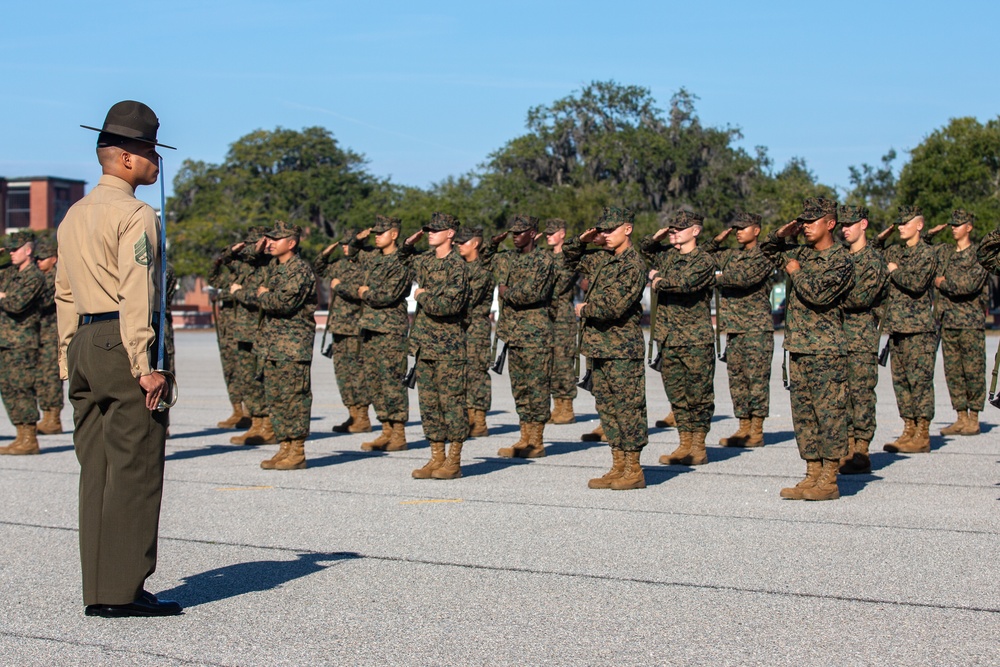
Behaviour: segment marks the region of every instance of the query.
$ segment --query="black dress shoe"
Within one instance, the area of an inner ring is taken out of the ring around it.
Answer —
[[[131,617],[148,617],[178,615],[184,610],[178,602],[166,600],[158,600],[154,594],[143,591],[138,599],[129,604],[115,605],[99,604],[87,605],[85,609],[85,616],[96,616],[108,618]]]

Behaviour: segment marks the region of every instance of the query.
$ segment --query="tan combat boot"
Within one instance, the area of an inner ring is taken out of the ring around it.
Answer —
[[[847,452],[845,456],[840,459],[841,472],[843,472],[843,467],[848,464],[848,462],[852,460],[856,445],[856,440],[853,436],[849,436],[848,441]]]
[[[540,458],[546,456],[543,440],[545,422],[534,422],[528,424],[528,433],[529,439],[528,446],[515,451],[515,456],[519,458]]]
[[[529,424],[526,422],[520,422],[520,439],[510,447],[498,448],[497,455],[504,458],[514,458],[518,451],[528,446],[530,441],[530,437],[528,433]]]
[[[250,426],[252,422],[249,416],[245,414],[241,403],[231,403],[232,413],[224,420],[217,423],[217,427],[227,429],[246,428]]]
[[[331,430],[336,433],[350,433],[349,429],[354,423],[357,410],[357,406],[347,406],[349,413],[349,415],[346,420],[339,424],[334,425]]]
[[[369,417],[369,405],[359,405],[354,407],[353,418],[347,428],[349,433],[364,433],[371,432],[372,426]]]
[[[391,426],[390,440],[385,447],[385,451],[391,452],[396,451],[404,451],[408,449],[408,446],[405,435],[405,426],[404,422],[398,421],[390,422]]]
[[[234,436],[230,438],[230,443],[238,445],[247,445],[247,438],[259,438],[263,432],[263,417],[253,417],[249,428],[243,435]]]
[[[641,451],[624,451],[625,465],[622,475],[618,478],[612,481],[610,487],[613,490],[626,490],[641,489],[646,487],[643,470],[640,464]]]
[[[823,468],[823,464],[821,460],[806,460],[807,469],[805,478],[799,482],[793,487],[788,487],[781,489],[780,494],[781,498],[797,500],[803,499],[805,491],[815,486]]]
[[[916,420],[907,418],[904,418],[904,428],[902,434],[894,441],[883,446],[883,450],[889,452],[898,452],[901,446],[907,446],[916,431]]]
[[[61,412],[59,408],[43,408],[43,415],[41,420],[36,425],[37,433],[45,435],[61,434],[63,431],[61,421]]]
[[[692,432],[684,431],[686,432],[679,432],[679,446],[671,453],[666,455],[662,455],[659,460],[660,464],[665,465],[677,464],[690,456],[692,449]]]
[[[971,410],[966,412],[966,419],[964,427],[960,432],[960,435],[966,436],[977,435],[981,433],[979,418],[979,412]]]
[[[276,464],[281,460],[287,456],[290,446],[290,441],[281,442],[281,445],[277,453],[270,459],[265,460],[260,463],[260,467],[263,469],[274,469]]]
[[[610,470],[601,477],[590,479],[588,483],[588,488],[595,489],[610,489],[613,481],[621,477],[625,469],[625,454],[623,450],[611,448],[612,460],[612,466]]]
[[[739,428],[731,436],[720,439],[719,444],[725,447],[742,447],[746,445],[751,432],[751,418],[740,418],[739,419]]]
[[[946,436],[955,435],[961,435],[967,419],[967,411],[962,410],[957,412],[957,418],[954,423],[940,430],[940,435]]]
[[[655,421],[655,426],[658,428],[676,428],[677,425],[673,409],[664,419]]]
[[[590,433],[581,435],[581,441],[588,442],[601,442],[599,441],[607,442],[607,438],[602,425],[600,424]]]
[[[839,466],[839,460],[835,459],[823,459],[821,472],[813,487],[804,490],[801,497],[805,500],[817,501],[839,499],[840,497],[839,488],[837,484],[837,473]]]
[[[442,442],[430,442],[431,457],[427,464],[420,468],[412,471],[411,476],[415,479],[428,479],[432,477],[432,473],[440,467],[445,461],[445,444]]]
[[[277,440],[273,428],[271,420],[269,416],[265,416],[261,418],[259,432],[255,434],[246,437],[243,444],[250,446],[255,446],[277,444]]]
[[[705,441],[707,432],[697,431],[692,433],[692,439],[690,460],[682,462],[685,465],[693,466],[706,464],[708,460]]]
[[[363,451],[384,451],[392,439],[393,425],[391,421],[381,421],[382,429],[381,434],[371,441],[363,442],[360,448]]]
[[[486,422],[486,411],[479,409],[473,408],[469,410],[471,415],[470,432],[470,437],[485,437],[489,435],[489,431]]]
[[[2,449],[0,453],[8,455],[36,455],[40,453],[40,450],[36,435],[36,428],[35,424],[28,424],[26,425],[16,425],[17,432],[17,436],[13,442],[7,447]]]
[[[462,477],[461,466],[461,454],[464,443],[458,442],[452,442],[449,447],[446,458],[442,464],[430,474],[433,479],[454,479]]]
[[[869,453],[869,442],[861,439],[855,439],[852,454],[843,461],[839,469],[840,474],[867,474],[871,472],[871,463]]]
[[[557,424],[570,424],[576,422],[572,399],[564,398],[556,398],[554,401],[554,408],[548,423]]]
[[[286,455],[274,464],[274,470],[288,470],[305,469],[307,465],[304,449],[304,440],[292,440],[288,441],[288,447]]]
[[[750,434],[744,446],[749,448],[760,447],[764,445],[764,434],[763,429],[764,417],[751,416]]]

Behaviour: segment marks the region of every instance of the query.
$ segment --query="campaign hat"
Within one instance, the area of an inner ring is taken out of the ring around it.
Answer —
[[[116,103],[109,109],[104,124],[101,128],[83,125],[81,127],[117,137],[148,143],[165,148],[175,149],[175,147],[160,143],[157,139],[157,133],[159,126],[159,121],[152,109],[143,103],[129,100]],[[111,141],[105,145],[114,145]],[[98,142],[103,142],[100,136]]]

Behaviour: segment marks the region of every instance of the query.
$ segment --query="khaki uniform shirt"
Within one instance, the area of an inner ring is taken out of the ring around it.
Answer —
[[[159,226],[154,210],[147,204],[135,198],[133,187],[116,176],[103,175],[93,190],[70,208],[58,231],[59,256],[57,265],[56,296],[60,343],[59,358],[61,378],[68,378],[66,350],[77,329],[79,315],[119,312],[122,343],[128,356],[132,375],[137,378],[151,373],[150,353],[155,343],[153,313],[159,302],[158,283],[159,267],[158,246]]]

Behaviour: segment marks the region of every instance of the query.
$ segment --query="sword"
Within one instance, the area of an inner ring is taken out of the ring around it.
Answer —
[[[160,196],[161,201],[160,216],[159,261],[160,277],[160,308],[158,326],[158,336],[157,361],[160,368],[155,370],[166,378],[167,384],[164,396],[160,398],[156,410],[162,412],[167,410],[175,404],[178,397],[178,393],[175,376],[165,368],[166,309],[166,246],[165,217],[166,219],[164,164],[161,156],[159,162]]]

